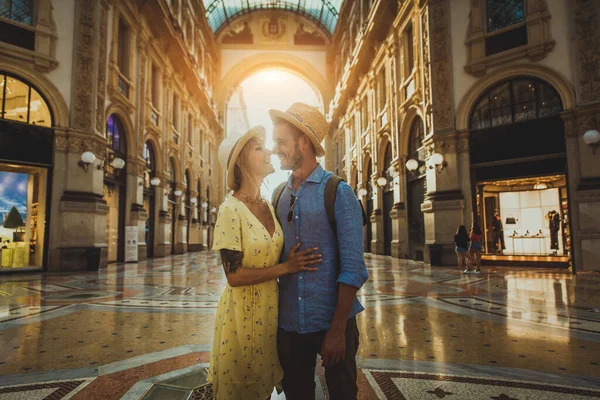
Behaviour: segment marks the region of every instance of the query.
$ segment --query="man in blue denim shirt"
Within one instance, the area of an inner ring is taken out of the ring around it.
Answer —
[[[355,316],[364,309],[356,297],[357,292],[368,278],[363,253],[362,211],[353,190],[344,182],[338,184],[335,205],[336,235],[330,226],[324,203],[325,186],[332,173],[325,171],[316,160],[325,153],[321,143],[328,131],[328,124],[322,113],[315,108],[301,103],[295,103],[286,111],[271,110],[270,115],[274,123],[274,153],[281,159],[281,168],[293,171],[279,200],[276,212],[284,231],[285,243],[282,260],[286,260],[291,248],[301,242],[300,250],[316,247],[323,258],[317,272],[304,272],[279,278],[279,322],[278,345],[279,357],[284,373],[283,388],[288,400],[300,400],[315,399],[315,367],[317,354],[321,354],[331,400],[351,400],[357,397],[357,372],[355,356],[358,348],[359,336]],[[341,267],[338,275],[335,268],[338,261]]]

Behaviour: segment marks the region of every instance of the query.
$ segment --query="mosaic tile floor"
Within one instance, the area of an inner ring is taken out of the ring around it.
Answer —
[[[361,399],[566,399],[600,398],[600,274],[591,273],[572,276],[560,270],[484,268],[480,275],[462,276],[457,269],[428,267],[419,263],[366,255],[371,278],[359,294],[366,311],[357,318],[361,335],[359,383]],[[225,282],[218,254],[203,252],[131,264],[112,265],[100,272],[55,275],[29,274],[0,275],[0,400],[19,399],[211,399],[211,388],[205,384],[205,370],[207,366],[217,301]],[[324,371],[318,367],[316,400],[327,399]],[[286,398],[274,395],[273,400]]]

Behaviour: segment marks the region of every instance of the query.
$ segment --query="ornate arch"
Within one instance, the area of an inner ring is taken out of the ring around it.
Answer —
[[[169,164],[166,164],[167,163],[171,163],[171,159],[173,161],[172,165],[173,167],[174,182],[177,187],[182,181],[182,177],[181,170],[178,160],[179,162],[177,155],[171,152],[170,152],[167,159],[165,165],[165,172],[168,171]],[[171,179],[169,175],[167,179]]]
[[[148,141],[151,145],[154,153],[154,157],[156,166],[157,175],[159,171],[163,171],[166,169],[163,163],[163,154],[159,142],[158,138],[152,133],[148,132],[144,138],[143,146]]]
[[[379,142],[377,157],[378,159],[376,164],[376,168],[378,175],[383,173],[385,153],[388,145],[392,147],[392,142],[390,137],[387,133],[382,135],[381,139]],[[393,158],[393,148],[392,150],[392,160]]]
[[[137,137],[135,133],[135,129],[130,117],[128,109],[123,105],[119,103],[113,103],[106,109],[104,121],[104,127],[109,117],[114,114],[118,117],[125,130],[126,149],[128,158],[134,157],[139,154],[138,150]],[[103,135],[107,135],[105,131]]]
[[[69,126],[69,110],[63,97],[55,85],[42,74],[24,68],[22,64],[17,64],[3,59],[0,63],[0,71],[12,74],[17,77],[30,84],[40,92],[46,100],[51,110],[53,118],[53,127],[66,128]]]
[[[575,92],[572,86],[565,77],[554,71],[546,67],[534,64],[523,64],[512,66],[504,67],[490,73],[473,85],[463,97],[457,109],[457,130],[467,130],[469,127],[469,121],[470,115],[477,101],[486,91],[499,82],[520,77],[530,77],[537,78],[544,81],[554,88],[558,93],[561,99],[564,111],[576,107],[576,101]]]
[[[220,90],[217,95],[217,99],[219,106],[226,110],[229,95],[231,91],[242,83],[245,79],[258,72],[265,70],[279,69],[292,73],[306,81],[321,98],[325,112],[331,98],[331,91],[330,86],[318,70],[312,65],[306,61],[298,57],[291,54],[278,52],[268,52],[254,55],[239,62],[228,71],[221,81]]]
[[[416,118],[420,118],[420,119],[424,124],[424,117],[421,109],[416,106],[410,106],[403,120],[399,131],[400,135],[398,147],[399,147],[399,155],[402,157],[408,156],[411,131],[411,128]]]

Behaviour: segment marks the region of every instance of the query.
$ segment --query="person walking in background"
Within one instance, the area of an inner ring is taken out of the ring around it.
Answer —
[[[505,243],[504,239],[503,226],[501,218],[497,211],[494,215],[492,222],[493,240],[496,252],[502,254],[505,248]]]
[[[474,221],[471,229],[470,236],[470,247],[469,247],[472,265],[475,273],[479,273],[481,266],[481,259],[482,241],[483,235],[482,231],[477,222]]]
[[[469,243],[470,239],[466,227],[462,224],[458,229],[454,239],[456,247],[456,251],[458,262],[459,269],[465,273],[470,273],[471,257],[469,253]],[[463,267],[465,268],[463,271]]]

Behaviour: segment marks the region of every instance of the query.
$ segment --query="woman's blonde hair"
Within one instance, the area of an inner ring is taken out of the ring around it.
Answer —
[[[237,192],[240,188],[243,180],[247,180],[251,184],[253,184],[251,177],[251,174],[249,174],[247,169],[248,161],[248,156],[253,147],[257,145],[258,138],[254,137],[247,142],[244,146],[239,155],[234,168],[234,178],[235,182],[233,190]]]

